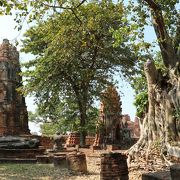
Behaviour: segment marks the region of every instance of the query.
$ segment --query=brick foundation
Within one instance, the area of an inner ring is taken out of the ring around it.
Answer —
[[[87,173],[87,168],[86,155],[83,153],[69,153],[67,156],[67,161],[68,169],[75,173]]]
[[[120,153],[114,153],[110,152],[112,153],[105,153],[101,154],[101,167],[100,176],[100,180],[127,180],[129,179],[128,174],[127,158],[127,156]]]

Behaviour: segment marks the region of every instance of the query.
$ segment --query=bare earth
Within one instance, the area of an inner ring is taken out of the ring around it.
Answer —
[[[100,154],[108,151],[99,150],[95,150],[93,153],[91,149],[82,149],[81,147],[80,151],[85,153],[87,158],[87,161],[88,173],[84,175],[80,174],[73,174],[65,167],[56,167],[55,168],[53,164],[23,164],[5,163],[0,164],[0,179],[5,180],[99,180],[100,178]],[[166,164],[168,160],[172,162],[172,159],[168,159],[165,161],[160,158],[159,155],[158,151],[154,150],[152,150],[148,155],[148,159],[147,156],[147,152],[142,150],[139,152],[139,158],[136,158],[136,162],[134,159],[132,162],[128,169],[129,169],[129,180],[141,180],[142,178],[142,174],[144,173],[148,173],[157,171],[168,170],[169,168],[170,167]],[[164,172],[162,173],[158,173],[162,178],[160,179],[166,180],[170,180],[168,175],[170,175],[168,173]],[[116,152],[120,152],[122,153],[124,152],[120,150]],[[176,163],[178,162],[177,160]]]
[[[155,152],[151,153],[151,155],[150,160],[145,160],[145,155],[147,154],[143,151],[142,150],[142,155],[139,159],[138,157],[138,161],[132,161],[131,165],[129,167],[129,179],[132,180],[141,180],[142,178],[142,174],[144,173],[148,173],[158,171],[169,170],[169,165],[168,165],[158,156],[157,152]],[[86,155],[87,159],[88,174],[84,175],[71,175],[70,177],[66,177],[67,179],[68,180],[99,180],[100,178],[100,154],[108,151],[98,150],[94,151],[94,153],[89,149],[82,149],[80,150],[87,154]],[[166,174],[162,173],[162,175],[164,178],[164,180],[166,180],[167,176]],[[122,151],[118,151],[116,152],[120,152]]]

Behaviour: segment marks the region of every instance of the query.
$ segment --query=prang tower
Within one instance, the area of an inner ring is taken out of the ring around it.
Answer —
[[[22,85],[22,77],[18,74],[21,72],[19,60],[19,54],[15,46],[11,45],[7,39],[4,39],[1,45],[0,46],[0,136],[15,135],[26,135],[30,134],[30,132],[28,126],[28,117],[27,108],[25,103],[25,99],[21,94],[17,92],[17,88]]]

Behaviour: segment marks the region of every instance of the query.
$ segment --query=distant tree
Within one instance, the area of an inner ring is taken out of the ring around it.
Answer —
[[[37,108],[35,112],[28,112],[29,118],[30,121],[36,123],[41,123],[40,127],[41,129],[41,133],[44,135],[53,135],[58,131],[62,133],[62,134],[66,134],[67,132],[80,131],[81,131],[79,114],[77,110],[77,108],[74,108],[75,104],[74,105],[66,104],[61,104],[61,107],[60,105],[56,105],[54,110],[53,112],[49,112],[47,108],[46,111]],[[88,109],[87,114],[87,122],[85,128],[88,134],[93,134],[95,133],[95,129],[98,118],[98,109],[94,107],[92,107]]]

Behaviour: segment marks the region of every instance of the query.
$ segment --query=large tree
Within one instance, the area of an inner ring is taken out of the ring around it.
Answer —
[[[54,106],[65,99],[68,100],[73,100],[77,105],[80,115],[81,137],[81,145],[85,144],[85,126],[87,122],[87,111],[94,99],[103,90],[105,85],[112,81],[112,75],[117,69],[121,69],[124,75],[131,75],[135,62],[135,58],[131,48],[125,47],[125,43],[130,39],[126,36],[118,47],[113,47],[114,39],[112,35],[114,30],[126,28],[127,30],[128,22],[121,19],[125,14],[122,3],[114,4],[110,1],[103,1],[99,3],[95,1],[91,2],[93,3],[83,4],[76,9],[76,14],[74,15],[71,10],[65,9],[61,12],[57,12],[44,21],[40,22],[35,26],[31,28],[26,32],[24,41],[23,42],[23,52],[30,52],[36,56],[35,60],[25,64],[28,69],[24,74],[26,77],[26,83],[25,90],[32,93],[36,97],[39,104],[43,104],[45,108],[50,106]],[[127,70],[131,69],[131,73]]]
[[[146,144],[150,146],[152,142],[156,141],[160,137],[164,138],[161,141],[164,148],[170,153],[179,156],[179,121],[180,93],[179,62],[179,52],[180,52],[179,48],[180,36],[179,34],[180,30],[179,13],[177,10],[178,0],[141,0],[137,1],[131,1],[130,6],[133,10],[136,15],[133,19],[133,27],[140,27],[140,30],[142,30],[145,25],[148,25],[149,19],[151,16],[151,20],[150,24],[153,25],[156,34],[162,57],[165,66],[167,71],[165,76],[161,71],[157,70],[152,59],[149,59],[145,65],[145,72],[147,80],[148,88],[148,104],[147,111],[143,120],[143,128],[140,139],[136,145],[132,147],[131,152],[137,151]],[[33,18],[39,17],[38,14],[43,15],[44,10],[51,8],[55,8],[59,13],[59,8],[69,9],[74,15],[78,20],[76,9],[78,9],[82,4],[88,2],[84,0],[80,1],[40,1],[42,0],[30,4],[36,8]],[[120,43],[124,37],[122,36],[123,32],[127,30],[121,28],[117,31],[115,31],[115,35]],[[140,32],[139,37],[143,37],[141,31]],[[108,7],[112,1],[101,1],[110,3]],[[123,21],[126,21],[125,18],[123,18]],[[131,39],[134,39],[133,35]],[[136,46],[137,50],[139,48]],[[117,34],[120,32],[120,35]]]
[[[134,152],[138,152],[142,148],[148,145],[149,149],[153,143],[158,141],[161,142],[161,153],[168,152],[170,155],[180,157],[180,99],[180,41],[180,16],[177,10],[178,1],[174,0],[175,1],[147,0],[138,1],[138,7],[136,7],[136,11],[138,15],[137,18],[141,24],[147,24],[149,16],[151,18],[151,22],[154,28],[157,38],[158,44],[160,48],[161,55],[163,63],[165,67],[165,73],[161,69],[157,70],[153,59],[148,59],[144,66],[144,70],[147,81],[148,93],[148,102],[142,123],[141,136],[139,140],[129,151],[130,156],[134,156]]]

